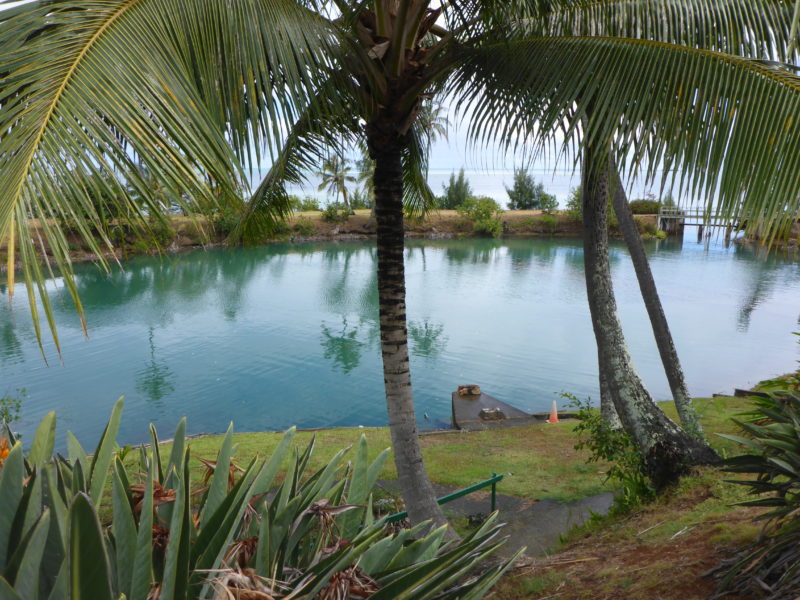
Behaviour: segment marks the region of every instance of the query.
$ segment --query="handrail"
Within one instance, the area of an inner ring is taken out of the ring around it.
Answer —
[[[467,495],[491,485],[491,512],[494,512],[496,508],[496,484],[503,479],[503,475],[494,473],[491,478],[482,481],[437,499],[437,504],[442,505]],[[386,523],[393,523],[405,519],[408,515],[407,510],[384,517]]]

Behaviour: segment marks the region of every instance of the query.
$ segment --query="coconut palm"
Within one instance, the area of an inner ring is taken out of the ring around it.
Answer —
[[[334,195],[336,203],[341,196],[346,214],[350,214],[351,211],[348,199],[347,183],[352,183],[356,181],[356,177],[350,175],[350,168],[347,160],[337,155],[333,155],[325,160],[322,165],[321,170],[316,173],[322,179],[317,191],[326,190]]]
[[[694,37],[731,38],[733,44],[787,48],[791,7],[779,0],[608,1],[560,0],[466,0],[436,4],[428,0],[315,1],[311,0],[56,0],[11,8],[0,24],[1,72],[0,147],[0,238],[18,239],[31,298],[38,292],[50,317],[42,271],[35,260],[30,217],[36,218],[76,302],[64,236],[48,219],[88,205],[83,183],[88,175],[113,169],[130,185],[144,187],[134,167],[138,159],[186,201],[236,199],[247,171],[269,154],[273,166],[253,193],[236,236],[247,237],[290,212],[285,183],[299,181],[327,156],[362,141],[374,161],[381,344],[388,413],[400,485],[412,520],[443,520],[426,477],[418,442],[409,369],[403,257],[403,209],[422,209],[433,198],[424,180],[428,135],[420,120],[423,105],[433,96],[445,97],[467,120],[472,141],[500,140],[510,152],[518,147],[592,149],[594,161],[680,169],[683,187],[718,192],[717,210],[758,220],[798,206],[800,185],[794,175],[800,162],[797,110],[800,106],[800,82],[795,75],[760,62],[693,48]],[[657,470],[675,459],[651,433],[660,420],[621,416]],[[678,434],[668,450],[689,456]],[[584,130],[580,124],[588,105],[596,116]],[[669,43],[654,33],[672,31]],[[710,14],[723,17],[706,26]]]

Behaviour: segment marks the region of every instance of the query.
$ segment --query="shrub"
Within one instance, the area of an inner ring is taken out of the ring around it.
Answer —
[[[240,215],[235,211],[231,209],[226,209],[214,213],[211,217],[211,224],[216,235],[221,238],[225,238],[233,231],[240,221]]]
[[[348,221],[349,215],[343,203],[334,202],[328,204],[322,212],[322,219],[327,222],[332,223],[342,223]]]
[[[642,214],[657,214],[661,208],[661,203],[655,200],[647,199],[637,199],[628,203],[631,211],[633,215]]]
[[[654,223],[636,215],[634,218],[638,231],[643,234],[646,234],[655,236],[657,233],[657,227]]]
[[[533,177],[525,169],[514,170],[514,183],[512,188],[505,187],[509,197],[508,210],[535,210],[540,209],[546,211],[554,210],[559,205],[554,195],[549,194],[544,191],[544,187],[542,183],[536,183]]]
[[[582,222],[583,217],[582,214],[582,191],[580,186],[572,188],[566,204],[566,213],[569,219],[578,223]]]
[[[611,479],[618,481],[622,490],[615,498],[612,512],[619,514],[626,512],[655,496],[655,489],[645,475],[645,460],[628,434],[623,429],[613,427],[603,419],[599,410],[592,407],[588,400],[583,402],[573,395],[565,393],[561,395],[570,400],[572,405],[578,410],[577,417],[580,423],[574,428],[579,437],[575,449],[586,449],[591,453],[588,462],[607,461],[612,463],[606,473],[606,480]]]
[[[556,233],[558,226],[558,219],[553,215],[548,214],[544,214],[539,216],[534,219],[535,224],[539,231],[551,233]]]
[[[756,398],[746,421],[734,420],[745,436],[725,435],[721,436],[741,444],[751,452],[726,460],[724,471],[740,474],[751,474],[757,477],[733,482],[749,488],[754,495],[767,496],[741,503],[745,506],[767,507],[771,510],[757,518],[767,520],[759,539],[731,564],[725,567],[718,591],[738,594],[763,593],[765,589],[770,591],[770,599],[794,598],[800,586],[800,396],[795,392],[770,393],[767,398]]]
[[[350,206],[352,210],[363,209],[368,209],[372,208],[373,200],[370,194],[363,188],[359,187],[353,193],[350,199]]]
[[[558,209],[558,201],[554,195],[548,194],[544,194],[541,200],[540,207],[541,210],[548,213]]]
[[[151,447],[138,450],[139,484],[127,470],[136,466],[129,448],[117,451],[116,438],[121,421],[123,402],[120,398],[93,455],[89,456],[73,436],[68,437],[69,459],[54,453],[56,414],[47,414],[26,453],[7,427],[0,439],[0,487],[3,503],[0,530],[0,583],[4,598],[90,598],[98,600],[158,598],[164,600],[211,598],[343,598],[377,596],[384,598],[482,597],[516,558],[490,567],[478,577],[468,577],[475,566],[503,543],[495,541],[499,527],[493,518],[457,543],[444,542],[444,527],[430,531],[427,523],[389,534],[383,520],[375,520],[371,511],[373,487],[387,457],[388,449],[369,463],[365,438],[361,437],[352,466],[341,463],[345,450],[334,456],[327,466],[311,474],[307,469],[315,441],[303,451],[291,449],[294,427],[287,432],[270,459],[253,459],[244,469],[234,465],[232,426],[223,438],[216,461],[206,463],[205,488],[192,490],[185,418],[178,424],[168,456],[162,456],[156,429],[150,425]],[[101,524],[97,509],[105,501],[111,524]],[[279,484],[277,475],[286,460],[289,465]]]
[[[314,226],[312,220],[307,217],[302,217],[302,216],[297,219],[293,225],[293,230],[300,235],[304,237],[309,237],[314,235],[315,231]]]
[[[319,201],[317,199],[310,196],[306,196],[300,201],[299,208],[300,211],[320,211]]]
[[[569,219],[577,223],[583,222],[582,201],[582,191],[580,186],[572,189],[566,205],[566,213]],[[607,208],[607,224],[609,228],[618,228],[618,220],[612,204],[612,199],[609,197]]]
[[[489,235],[492,237],[498,237],[502,235],[503,229],[499,216],[501,212],[499,205],[494,199],[487,197],[470,197],[457,209],[459,215],[463,218],[471,220],[473,224],[473,233],[480,235]]]
[[[463,168],[459,171],[458,178],[452,172],[448,184],[443,186],[444,195],[439,198],[439,208],[444,209],[457,209],[466,203],[472,196],[472,191],[469,183],[465,176]]]
[[[173,241],[175,237],[175,231],[167,221],[163,218],[153,217],[148,221],[149,232],[153,239],[160,248],[168,247]]]
[[[0,397],[0,424],[5,423],[11,423],[19,419],[20,412],[23,399],[27,397],[27,392],[26,388],[17,388],[15,394],[7,393]]]
[[[143,239],[136,239],[130,246],[130,251],[135,254],[149,254],[152,250],[151,246]]]

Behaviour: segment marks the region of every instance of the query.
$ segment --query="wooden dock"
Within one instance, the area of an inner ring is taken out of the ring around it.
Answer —
[[[530,414],[520,410],[485,393],[478,395],[459,395],[458,392],[452,392],[452,425],[457,429],[469,431],[476,431],[524,425],[541,424],[545,423],[548,417],[547,413],[535,414]]]

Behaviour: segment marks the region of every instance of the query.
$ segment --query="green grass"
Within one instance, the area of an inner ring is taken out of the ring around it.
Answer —
[[[428,434],[420,437],[429,478],[434,482],[455,487],[465,487],[489,477],[495,472],[505,476],[498,486],[498,492],[531,499],[552,499],[565,502],[601,493],[614,487],[604,477],[607,466],[603,463],[587,463],[588,453],[573,449],[577,438],[573,430],[575,422],[567,421],[555,424],[509,428],[479,432],[448,432]],[[297,432],[294,445],[300,450],[314,438],[316,446],[311,462],[311,469],[322,468],[338,450],[357,444],[361,435],[366,435],[371,459],[391,445],[388,428],[339,428],[312,432]],[[695,401],[708,437],[714,447],[725,456],[735,452],[734,444],[713,434],[735,432],[730,417],[746,409],[747,403],[745,399],[714,398]],[[235,434],[236,463],[245,466],[253,456],[270,456],[283,434],[268,432]],[[189,439],[192,456],[213,460],[221,442],[219,435]],[[379,478],[396,479],[396,473],[391,457]],[[194,460],[193,475],[199,480],[204,468]],[[663,403],[665,410],[674,418],[674,408],[671,403]]]

